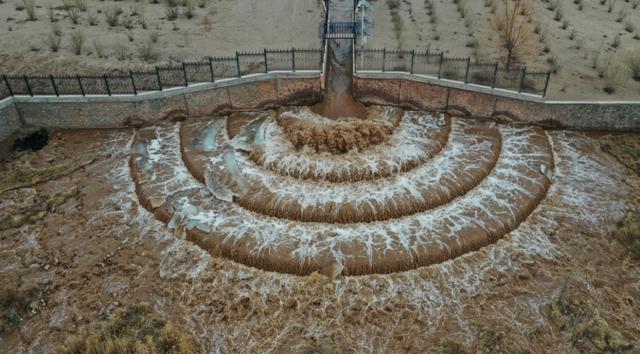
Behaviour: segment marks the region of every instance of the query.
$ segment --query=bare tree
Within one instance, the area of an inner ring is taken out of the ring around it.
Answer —
[[[511,65],[513,60],[523,49],[528,48],[531,35],[533,32],[532,23],[529,19],[531,8],[530,0],[502,0],[502,9],[494,14],[490,25],[499,38],[501,47],[506,51],[506,65],[508,69]]]

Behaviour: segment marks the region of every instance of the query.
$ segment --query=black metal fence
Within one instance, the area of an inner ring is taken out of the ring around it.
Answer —
[[[361,27],[359,22],[339,22],[329,21],[331,22],[320,24],[320,37],[324,39],[347,39],[356,38],[360,33],[360,27]]]
[[[267,49],[257,52],[237,52],[235,56],[225,57],[212,57],[199,61],[190,61],[156,66],[150,69],[139,70],[101,75],[0,75],[0,100],[10,96],[23,95],[29,96],[98,95],[136,95],[141,92],[159,91],[175,87],[183,87],[193,84],[214,82],[219,80],[277,71],[322,71],[323,49],[292,49]]]
[[[427,51],[422,52],[413,50],[362,49],[356,51],[355,66],[356,72],[368,71],[401,72],[431,76],[438,79],[445,79],[457,81],[467,84],[473,84],[542,96],[546,97],[551,71],[529,71],[526,67],[514,68],[505,68],[496,63],[473,63],[469,57],[461,58],[445,56],[442,52],[435,53]]]

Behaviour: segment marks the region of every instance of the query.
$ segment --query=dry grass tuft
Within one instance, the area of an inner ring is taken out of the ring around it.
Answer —
[[[640,212],[629,212],[619,225],[619,228],[614,233],[614,238],[624,246],[629,252],[632,258],[640,261]]]
[[[106,354],[194,354],[200,352],[192,337],[181,329],[176,327],[173,323],[162,318],[153,312],[148,305],[134,305],[117,311],[110,321],[97,324],[89,330],[79,335],[70,336],[62,347],[57,350],[56,354],[70,354],[83,353]]]
[[[632,77],[635,81],[640,81],[640,52],[636,52],[629,55],[626,61],[627,67]]]
[[[30,304],[37,300],[42,293],[38,287],[29,285],[20,287],[14,282],[3,279],[0,282],[0,333],[8,332],[18,327],[23,320],[30,312]]]

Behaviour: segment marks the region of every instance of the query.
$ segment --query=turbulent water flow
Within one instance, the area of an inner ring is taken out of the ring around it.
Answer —
[[[179,234],[200,228],[216,228],[210,239],[189,237],[211,252],[215,233],[221,245],[227,242],[240,250],[248,244],[255,253],[273,254],[288,238],[305,239],[304,248],[290,249],[296,256],[311,259],[328,243],[354,238],[371,246],[373,252],[377,243],[370,236],[372,232],[398,231],[389,238],[411,235],[422,225],[426,228],[418,233],[423,241],[437,240],[443,231],[448,234],[441,241],[488,216],[484,223],[495,221],[502,227],[517,220],[516,209],[552,178],[546,197],[528,213],[528,217],[500,241],[455,259],[414,270],[386,276],[345,277],[313,301],[333,319],[333,323],[350,328],[349,338],[357,349],[378,348],[374,353],[396,348],[388,338],[367,325],[351,327],[343,312],[332,310],[357,308],[364,301],[369,311],[385,313],[386,306],[410,306],[425,336],[442,335],[442,326],[449,328],[448,335],[458,337],[468,345],[472,344],[474,327],[467,304],[470,298],[496,296],[495,277],[504,278],[525,270],[540,259],[570,258],[566,247],[556,234],[562,230],[586,230],[593,235],[603,235],[610,231],[612,221],[620,218],[627,205],[624,196],[630,192],[621,181],[624,175],[612,160],[601,154],[593,154],[593,143],[578,134],[559,132],[546,133],[534,128],[496,126],[501,136],[500,154],[495,166],[479,184],[465,195],[438,209],[388,222],[347,225],[311,224],[289,222],[249,212],[231,203],[217,201],[202,188],[193,189],[193,180],[179,188],[166,189],[162,186],[170,180],[169,175],[184,176],[189,174],[177,155],[168,154],[168,158],[157,158],[158,148],[171,149],[190,144],[179,136],[176,126],[167,126],[155,131],[154,139],[134,142],[150,146],[148,157],[137,162],[153,161],[142,165],[153,180],[149,186],[172,194],[166,197],[176,212],[172,225]],[[282,293],[294,296],[310,286],[306,277],[298,277],[232,265],[217,270],[212,284],[194,286],[187,291],[197,309],[199,299],[211,289],[220,289],[232,297],[250,296],[252,306],[269,306],[272,297]],[[191,327],[211,340],[209,349],[222,352],[232,350],[240,343],[245,347],[267,352],[289,344],[282,338],[274,341],[268,348],[246,336],[261,320],[243,320],[242,326],[226,321],[220,322],[207,311],[194,311],[188,317]],[[499,316],[505,324],[526,338],[532,326],[549,327],[549,322],[542,314],[558,291],[549,290],[521,295],[507,308],[501,306]],[[172,278],[183,274],[192,277],[207,277],[208,257],[182,242],[177,242],[165,250],[161,273],[164,278]],[[452,119],[451,133],[441,153],[450,155],[465,138],[460,129],[474,123]],[[285,309],[272,314],[277,336],[295,330]],[[313,315],[306,319],[307,336],[315,336],[316,331],[333,333],[324,320]],[[332,240],[314,240],[321,228],[334,228]],[[420,121],[437,132],[438,119],[422,116]],[[480,210],[496,204],[503,204],[495,216],[485,215]],[[258,168],[240,152],[236,152],[240,166]],[[229,139],[220,135],[215,144],[228,145]],[[134,173],[134,180],[143,193],[147,187],[140,185],[140,176]],[[417,242],[416,235],[405,239],[409,247]],[[391,253],[398,245],[392,241],[384,250]],[[517,194],[522,197],[519,202],[504,204]],[[536,268],[543,280],[549,270]],[[445,225],[455,226],[451,234],[441,228]],[[202,131],[206,130],[210,122],[201,122]],[[447,169],[444,160],[437,169]],[[165,168],[169,173],[152,173]],[[261,239],[256,241],[249,239],[255,234]],[[282,188],[301,188],[284,184]],[[421,114],[409,112],[408,116]]]
[[[272,114],[256,114],[243,125],[232,140],[223,127],[227,122],[225,118],[183,125],[182,133],[173,126],[146,128],[139,133],[133,158],[138,193],[145,204],[173,227],[184,229],[189,237],[211,252],[263,269],[302,274],[328,268],[344,270],[345,274],[384,273],[410,269],[444,261],[493,243],[518,226],[545,196],[551,181],[554,163],[548,138],[541,129],[504,126],[479,121],[455,119],[419,112],[406,112],[395,132],[384,145],[344,155],[322,154],[295,150],[281,132]],[[291,171],[296,161],[300,172],[314,170],[312,178],[301,179],[283,171]],[[317,176],[343,176],[346,179],[322,180]],[[263,158],[255,158],[254,150],[262,153]],[[191,176],[200,176],[204,186]],[[271,157],[283,163],[273,165]],[[350,178],[363,175],[369,178]]]

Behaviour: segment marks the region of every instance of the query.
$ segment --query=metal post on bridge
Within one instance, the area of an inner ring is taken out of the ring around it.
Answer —
[[[442,71],[442,67],[444,59],[444,53],[442,52],[440,52],[439,68],[438,73],[438,79],[441,79]]]

